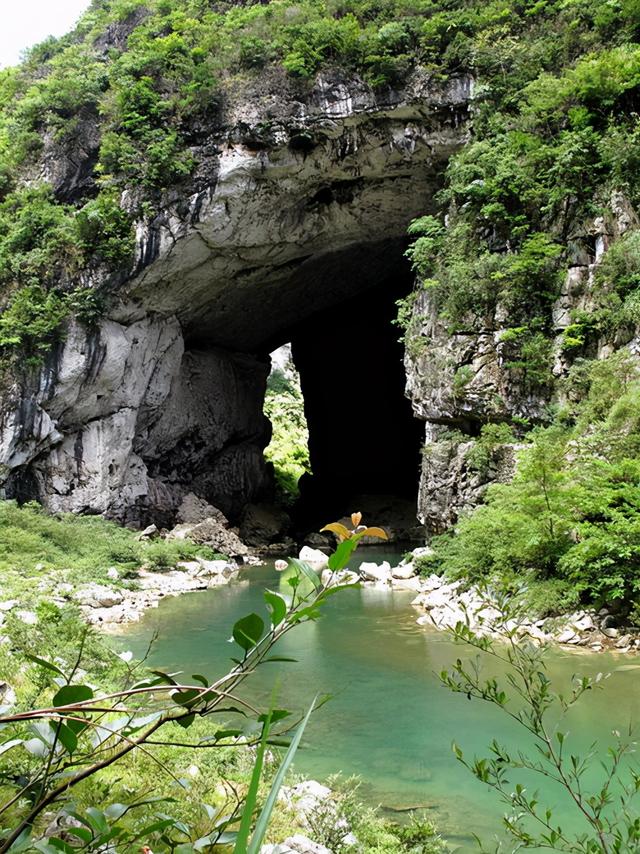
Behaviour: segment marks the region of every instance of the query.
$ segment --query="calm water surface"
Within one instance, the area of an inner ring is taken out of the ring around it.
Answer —
[[[487,754],[486,747],[495,736],[512,746],[528,746],[520,731],[494,708],[443,689],[436,674],[467,653],[440,632],[416,626],[416,611],[409,605],[414,594],[360,589],[347,591],[327,602],[322,620],[296,629],[279,643],[278,654],[297,657],[298,664],[266,664],[248,690],[255,696],[267,700],[277,670],[281,678],[278,704],[302,711],[316,693],[330,693],[333,699],[313,716],[305,735],[305,746],[297,754],[296,771],[320,779],[337,772],[362,777],[361,797],[392,812],[416,807],[425,810],[460,852],[475,851],[472,832],[488,840],[494,835],[503,811],[495,796],[476,780],[452,757],[451,744],[454,739],[469,754]],[[116,638],[117,644],[142,656],[154,632],[159,633],[150,657],[153,666],[217,676],[227,671],[234,648],[227,642],[234,620],[251,611],[265,612],[261,591],[266,587],[291,592],[283,577],[268,566],[245,570],[240,580],[226,587],[168,599]],[[552,677],[567,685],[573,674],[611,673],[604,690],[588,695],[568,722],[572,750],[586,747],[596,739],[610,743],[612,729],[624,730],[640,718],[640,666],[635,658],[609,654],[593,655],[556,651],[549,662]],[[563,795],[548,784],[542,794],[567,824],[573,820]],[[399,558],[376,550],[375,557],[360,553],[359,560]]]

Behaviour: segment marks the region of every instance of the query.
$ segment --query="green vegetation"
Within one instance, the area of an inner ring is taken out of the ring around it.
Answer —
[[[16,251],[0,210],[0,299],[7,308],[26,274],[31,285],[57,294],[51,304],[37,291],[30,295],[28,317],[8,318],[0,348],[26,347],[36,361],[54,341],[65,313],[59,303],[61,295],[77,288],[76,271],[100,263],[126,273],[131,261],[131,219],[153,215],[163,190],[184,180],[198,167],[201,145],[223,127],[223,103],[270,67],[279,67],[303,92],[321,69],[332,66],[356,73],[377,89],[401,84],[416,66],[429,71],[436,80],[466,72],[475,75],[474,138],[450,163],[437,215],[420,219],[412,256],[428,287],[436,288],[441,313],[454,328],[467,326],[471,318],[492,313],[498,300],[508,308],[511,327],[522,330],[513,340],[509,360],[526,384],[538,386],[549,380],[549,360],[542,341],[549,328],[549,306],[558,289],[559,275],[575,250],[588,248],[588,220],[609,210],[611,189],[623,192],[633,205],[640,199],[640,135],[637,124],[640,13],[634,0],[569,0],[494,0],[488,3],[442,0],[309,0],[211,4],[197,0],[95,0],[73,33],[32,49],[21,66],[0,72],[0,204],[16,220],[22,210],[28,226],[19,236],[26,266],[5,275],[2,258]],[[79,200],[52,199],[46,186],[25,189],[24,180],[46,147],[55,144],[60,152],[91,121],[99,121],[101,133],[93,184]],[[587,346],[591,330],[578,318],[576,334],[567,336],[568,350]],[[119,190],[137,187],[121,211]]]
[[[594,219],[599,216],[611,234],[614,204],[635,207],[639,201],[637,99],[640,62],[640,10],[636,3],[542,2],[441,5],[424,25],[425,31],[442,33],[442,62],[448,69],[471,70],[476,78],[473,139],[449,163],[436,214],[416,219],[409,231],[414,240],[408,254],[451,332],[495,326],[508,325],[501,338],[504,365],[524,388],[552,393],[556,381],[551,372],[552,305],[568,265],[593,261]],[[637,236],[634,230],[611,249],[595,280],[593,311],[577,313],[564,337],[564,350],[573,357],[591,355],[598,337],[618,338],[637,317],[634,272]],[[409,351],[420,352],[409,312],[402,312]]]
[[[78,517],[68,513],[50,517],[39,505],[33,503],[18,507],[14,501],[0,501],[0,567],[3,595],[7,597],[17,594],[23,603],[40,599],[43,589],[50,590],[61,582],[78,585],[84,582],[106,582],[108,569],[114,567],[118,570],[119,581],[108,580],[108,584],[131,584],[141,566],[158,570],[175,566],[178,561],[200,555],[207,558],[214,558],[214,552],[206,546],[198,546],[186,540],[173,540],[139,541],[135,532],[98,517]]]
[[[108,844],[127,850],[147,845],[160,852],[233,851],[237,854],[257,854],[271,823],[275,838],[303,830],[292,811],[275,800],[314,705],[301,720],[272,704],[261,711],[241,691],[246,677],[273,657],[272,649],[277,640],[300,624],[320,618],[323,602],[342,588],[323,583],[310,565],[291,559],[290,596],[264,591],[265,614],[252,613],[239,619],[232,628],[232,668],[214,683],[200,673],[178,682],[178,675],[150,670],[126,653],[120,654],[82,623],[74,606],[58,607],[36,588],[38,623],[25,625],[19,613],[8,612],[2,623],[7,640],[0,645],[0,669],[17,696],[9,698],[6,682],[2,686],[6,705],[1,710],[0,851],[96,851]],[[152,546],[136,545],[126,532],[99,519],[48,519],[31,507],[21,510],[7,503],[1,531],[7,529],[7,563],[12,566],[41,552],[49,559],[84,568],[92,547],[98,563],[103,555],[122,560],[122,545],[145,550]],[[337,817],[346,817],[372,851],[437,853],[442,845],[428,822],[406,829],[394,827],[355,802],[352,782],[335,798],[333,826],[326,814],[314,816],[319,831],[336,834]],[[379,529],[361,527],[347,534],[330,558],[330,569],[343,570],[362,536],[385,536]],[[36,587],[33,576],[23,578],[22,601],[29,587]],[[281,762],[277,752],[283,744],[287,747]]]
[[[549,614],[581,603],[622,607],[636,623],[640,616],[634,604],[640,599],[640,381],[634,359],[622,351],[606,361],[577,363],[566,383],[567,404],[557,413],[553,424],[530,431],[513,483],[490,486],[485,504],[460,521],[455,530],[434,540],[435,554],[425,562],[425,569],[442,569],[456,577],[475,581],[498,576],[519,587],[526,579],[531,585],[534,606]],[[481,465],[493,439],[508,439],[501,428],[486,428],[475,452]]]
[[[26,356],[27,364],[37,365],[60,335],[62,322],[72,313],[85,323],[93,323],[100,313],[101,295],[92,288],[78,284],[80,270],[95,271],[103,265],[114,267],[129,263],[133,256],[133,231],[130,217],[120,208],[111,192],[105,192],[76,211],[70,206],[57,203],[50,189],[44,185],[9,192],[0,203],[0,302],[4,307],[0,320],[0,352],[7,356],[18,352]]]
[[[272,440],[265,450],[265,458],[273,464],[279,501],[286,505],[291,503],[299,494],[298,481],[303,474],[310,471],[308,444],[308,431],[299,379],[294,367],[290,365],[286,374],[281,369],[275,369],[268,379],[264,410],[272,425]]]

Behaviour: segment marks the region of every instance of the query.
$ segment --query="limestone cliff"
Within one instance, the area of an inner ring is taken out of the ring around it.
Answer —
[[[551,370],[547,383],[528,383],[510,348],[508,311],[498,303],[492,315],[472,318],[465,330],[451,334],[440,314],[432,292],[418,287],[412,310],[411,334],[405,357],[407,389],[416,416],[425,422],[425,431],[417,512],[428,533],[440,533],[455,524],[460,515],[480,503],[490,483],[510,481],[515,469],[518,441],[485,444],[481,465],[477,459],[478,438],[482,425],[523,423],[529,427],[550,422],[550,407],[562,404],[566,393],[563,383],[578,358],[603,359],[623,346],[640,358],[640,340],[638,327],[631,323],[597,333],[586,352],[583,347],[574,354],[564,346],[576,314],[595,315],[599,304],[595,276],[604,253],[611,244],[637,226],[637,216],[623,194],[615,191],[609,201],[611,213],[609,220],[598,218],[585,226],[592,252],[574,252],[558,294],[550,308],[550,343]]]
[[[195,492],[232,516],[270,487],[261,451],[270,437],[262,411],[269,350],[290,339],[292,327],[387,280],[401,262],[407,224],[428,206],[448,158],[466,139],[471,80],[461,77],[440,84],[417,71],[402,90],[377,93],[358,78],[337,72],[321,74],[303,93],[275,70],[234,95],[213,127],[199,130],[200,143],[191,149],[197,164],[190,178],[162,195],[161,204],[136,223],[136,259],[131,273],[105,281],[94,270],[90,285],[108,292],[107,312],[93,328],[71,321],[65,339],[38,370],[14,371],[4,389],[0,419],[0,468],[5,497],[39,498],[49,509],[104,513],[128,522],[170,521],[185,492]],[[86,118],[67,149],[49,139],[38,167],[60,197],[71,198],[91,185],[91,162],[99,132],[98,119]],[[122,195],[125,208],[140,210],[140,191],[133,186]]]

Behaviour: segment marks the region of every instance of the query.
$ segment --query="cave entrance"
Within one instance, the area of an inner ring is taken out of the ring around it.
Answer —
[[[399,329],[393,322],[397,314],[397,300],[407,295],[412,288],[412,274],[401,253],[393,253],[395,263],[368,270],[373,284],[343,301],[313,313],[287,330],[293,363],[299,374],[307,424],[310,471],[299,479],[300,496],[293,510],[294,525],[301,532],[306,532],[354,510],[363,510],[372,522],[385,523],[387,515],[403,515],[414,519],[419,476],[419,453],[423,426],[413,415],[411,405],[405,395],[405,375]]]

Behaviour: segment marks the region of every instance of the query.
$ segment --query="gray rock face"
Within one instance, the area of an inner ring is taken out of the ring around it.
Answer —
[[[439,314],[433,290],[420,290],[413,307],[413,331],[415,338],[405,355],[406,390],[416,416],[426,422],[417,513],[429,533],[439,533],[455,524],[461,513],[474,507],[481,501],[490,483],[510,481],[515,468],[518,444],[505,444],[494,447],[485,466],[474,465],[473,453],[481,426],[486,423],[526,419],[532,424],[544,422],[549,402],[561,400],[561,392],[551,386],[528,386],[518,370],[513,368],[509,342],[503,335],[509,325],[509,312],[499,303],[491,316],[469,317],[465,330],[451,335]],[[553,377],[566,377],[573,358],[563,350],[563,334],[577,312],[590,313],[597,307],[593,289],[597,264],[610,243],[638,222],[636,215],[622,193],[614,192],[611,197],[612,223],[596,218],[591,229],[596,251],[593,257],[575,250],[559,294],[551,309]],[[621,329],[612,341],[605,337],[597,343],[593,356],[606,357],[619,347],[629,344],[631,352],[640,352],[630,332]]]
[[[4,390],[0,407],[0,483],[5,497],[38,498],[52,511],[101,512],[129,523],[172,524],[185,495],[192,493],[235,518],[249,501],[259,501],[270,485],[262,454],[270,429],[261,412],[268,366],[267,352],[286,340],[290,326],[371,286],[398,259],[408,222],[423,211],[450,154],[466,140],[471,81],[463,78],[440,84],[417,72],[404,90],[381,98],[359,80],[325,74],[304,97],[285,78],[264,76],[260,90],[241,93],[227,106],[222,127],[214,129],[206,151],[195,149],[197,165],[190,186],[168,190],[154,216],[137,223],[137,259],[134,273],[113,290],[109,313],[93,331],[72,322],[64,343],[37,376],[23,377]],[[73,152],[45,145],[42,173],[63,197],[73,198],[85,188],[97,139],[92,117],[87,116]],[[124,193],[124,204],[136,209],[137,189]]]
[[[474,466],[472,453],[475,443],[473,439],[450,430],[445,426],[427,422],[423,451],[418,499],[419,518],[430,533],[440,533],[455,524],[461,513],[481,502],[490,483],[509,482],[515,470],[517,445],[507,444],[496,447],[487,466],[480,468]]]

